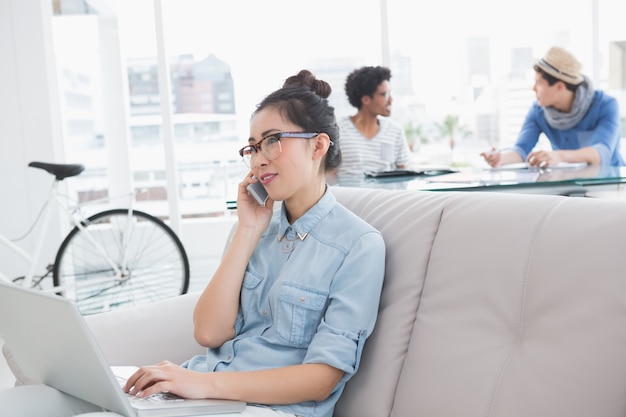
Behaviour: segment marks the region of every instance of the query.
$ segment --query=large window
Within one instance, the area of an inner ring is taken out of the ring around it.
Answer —
[[[532,65],[552,44],[569,48],[583,63],[583,72],[599,87],[618,97],[626,115],[626,26],[619,21],[626,12],[625,3],[608,0],[591,0],[574,3],[564,0],[546,1],[448,0],[412,5],[400,0],[317,1],[295,7],[290,0],[245,0],[226,2],[199,0],[108,0],[93,7],[57,9],[54,30],[67,152],[99,175],[106,175],[111,166],[105,148],[115,141],[126,141],[130,149],[133,186],[150,189],[165,213],[165,201],[173,192],[167,188],[167,134],[171,131],[176,159],[176,197],[181,203],[183,216],[219,213],[236,193],[235,188],[246,169],[237,159],[236,150],[246,141],[248,117],[261,97],[280,86],[286,77],[306,67],[333,85],[331,99],[339,116],[353,112],[344,96],[343,83],[350,70],[362,65],[385,65],[391,67],[394,102],[392,116],[405,126],[416,163],[482,166],[478,153],[492,146],[506,146],[513,142],[528,107],[534,99]],[[112,116],[102,104],[107,93],[127,97],[128,137],[106,137],[106,123]],[[110,48],[102,47],[108,32],[102,30],[102,19],[116,24],[122,68],[108,67]],[[172,118],[163,119],[159,72],[165,65],[169,73],[169,96]],[[452,117],[462,133],[453,150],[440,126]],[[107,71],[124,71],[125,91],[107,87]],[[78,189],[106,188],[106,181],[97,181],[87,174]],[[155,5],[161,5],[162,20],[155,18]],[[171,129],[164,128],[162,120],[171,120]],[[160,49],[158,33],[164,41]]]

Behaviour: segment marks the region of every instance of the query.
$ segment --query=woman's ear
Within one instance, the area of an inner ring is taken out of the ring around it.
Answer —
[[[315,143],[313,151],[313,159],[318,159],[323,158],[326,154],[331,143],[330,138],[327,133],[321,133],[314,139]]]

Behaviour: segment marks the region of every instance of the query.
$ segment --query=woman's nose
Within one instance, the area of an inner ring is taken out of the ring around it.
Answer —
[[[267,165],[268,161],[268,160],[262,152],[256,152],[255,157],[251,159],[251,168],[254,168],[258,166],[263,166]]]

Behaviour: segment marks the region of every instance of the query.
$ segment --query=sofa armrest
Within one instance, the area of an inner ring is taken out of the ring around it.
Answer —
[[[197,354],[202,354],[205,350],[193,339],[193,322],[192,313],[200,293],[191,293],[148,304],[126,309],[117,310],[85,317],[105,356],[111,365],[134,365],[139,366],[157,363],[163,360],[167,360],[177,363],[181,363]]]
[[[179,296],[153,303],[125,309],[87,316],[85,318],[108,362],[112,365],[134,365],[139,366],[153,364],[165,360],[181,363],[195,355],[204,353],[204,348],[197,344],[193,337],[193,324],[192,313],[200,293],[198,292]],[[20,385],[33,383],[23,373],[15,360],[9,347],[5,344],[2,348],[6,361],[16,380],[15,385]]]

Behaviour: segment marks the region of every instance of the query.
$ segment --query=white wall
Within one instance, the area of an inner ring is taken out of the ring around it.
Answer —
[[[0,0],[0,54],[2,61],[0,70],[0,232],[13,238],[26,232],[35,218],[49,189],[51,177],[26,166],[31,160],[62,161],[60,117],[52,41],[51,24],[51,0]],[[24,268],[18,264],[15,255],[0,246],[0,270],[7,271]],[[48,253],[54,252],[55,238],[60,236],[60,222],[56,221],[51,232],[50,243],[43,248]],[[32,251],[34,242],[32,236],[19,244]]]

